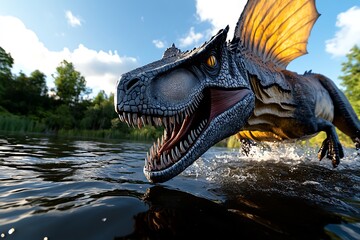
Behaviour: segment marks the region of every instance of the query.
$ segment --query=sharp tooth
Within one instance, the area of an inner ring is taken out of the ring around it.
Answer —
[[[131,125],[132,124],[132,120],[131,115],[129,112],[127,115],[128,124]]]
[[[161,120],[164,120],[160,117],[158,117],[158,120],[159,126],[163,126],[163,121]]]
[[[150,158],[153,158],[154,154],[154,151],[153,146],[151,146],[150,151]]]
[[[183,143],[186,149],[190,146],[189,145],[187,141],[185,140],[184,139]]]
[[[200,135],[201,131],[200,127],[196,129],[196,134],[199,135]]]
[[[185,150],[184,145],[182,141],[180,143],[180,148],[181,152],[184,152],[182,153],[186,152],[186,148]]]
[[[176,145],[175,150],[175,152],[178,158],[182,157],[181,156],[181,154],[178,147]]]
[[[161,126],[161,122],[160,118],[156,117],[153,117],[153,120],[155,124],[155,126]]]
[[[192,107],[194,113],[196,110],[196,106],[194,105],[190,106]]]
[[[190,134],[188,136],[188,140],[190,144],[190,146],[193,142],[193,141]]]
[[[169,163],[166,156],[165,152],[163,152],[161,156],[161,157],[163,160],[166,166],[170,164]]]
[[[151,170],[156,170],[156,167],[154,166],[156,166],[153,161],[150,161],[149,164]]]
[[[177,157],[175,153],[174,149],[171,149],[171,155],[174,161],[177,161]]]
[[[190,116],[193,112],[191,108],[191,105],[189,105],[187,109],[188,109],[189,114]]]
[[[175,117],[173,116],[172,115],[169,119],[170,125],[174,125],[175,123]]]
[[[141,120],[139,119],[141,118],[137,118],[137,125],[140,130],[143,125]]]
[[[151,117],[149,116],[145,117],[147,118],[147,122],[151,127],[153,125],[151,119]]]
[[[159,165],[154,159],[154,163],[156,170],[161,170],[161,162]]]
[[[196,138],[196,136],[193,129],[191,132],[191,136],[194,141]]]
[[[197,98],[195,98],[194,101],[194,105],[197,106],[199,105],[199,102]]]
[[[138,117],[137,119],[137,114],[136,113],[132,115],[133,124],[136,125],[137,125],[138,122],[137,121]]]
[[[161,163],[160,168],[162,169],[166,168],[166,165],[164,161],[164,159],[161,155],[160,161],[160,165]]]
[[[168,127],[167,118],[165,117],[163,117],[162,121],[165,128],[166,130]]]
[[[169,163],[172,163],[176,161],[172,161],[171,157],[169,156],[171,155],[167,155],[167,159]]]
[[[154,141],[153,147],[154,151],[154,157],[157,152],[158,147]]]
[[[143,125],[144,127],[146,124],[146,118],[143,116],[140,117],[140,118]]]

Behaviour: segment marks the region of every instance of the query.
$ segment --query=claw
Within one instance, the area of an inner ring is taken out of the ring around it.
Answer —
[[[325,156],[326,155],[328,159],[330,159],[332,162],[333,167],[335,168],[339,165],[340,161],[340,159],[344,157],[344,154],[342,146],[340,143],[335,141],[335,142],[331,139],[330,138],[326,138],[323,142],[318,152],[318,159],[321,161]]]
[[[327,137],[323,142],[318,152],[318,156],[317,154],[319,161],[321,161],[323,159],[328,151],[329,147],[329,140]],[[329,157],[328,155],[327,157]]]

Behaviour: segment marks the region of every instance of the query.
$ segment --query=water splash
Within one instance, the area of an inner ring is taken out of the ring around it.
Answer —
[[[311,147],[306,145],[270,143],[270,144],[253,146],[248,155],[244,155],[239,149],[232,149],[232,150],[217,148],[209,151],[196,161],[184,174],[208,181],[222,189],[224,185],[233,188],[233,192],[247,193],[251,191],[274,192],[288,196],[299,196],[305,199],[313,200],[330,204],[336,204],[342,208],[353,209],[349,204],[345,204],[341,199],[346,198],[360,198],[360,154],[353,149],[345,149],[345,156],[338,167],[334,169],[329,159],[317,160],[317,149]]]

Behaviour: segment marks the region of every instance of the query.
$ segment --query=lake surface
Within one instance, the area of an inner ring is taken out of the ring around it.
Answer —
[[[354,149],[346,149],[344,158],[338,168],[333,169],[329,160],[319,162],[316,158],[316,149],[291,145],[274,145],[267,147],[254,147],[247,158],[237,149],[214,147],[209,150],[182,174],[163,184],[152,184],[147,181],[142,172],[145,155],[151,143],[142,142],[90,140],[78,140],[65,138],[34,136],[12,136],[2,134],[0,140],[0,239],[52,240],[59,239],[224,239],[360,239],[360,155]]]

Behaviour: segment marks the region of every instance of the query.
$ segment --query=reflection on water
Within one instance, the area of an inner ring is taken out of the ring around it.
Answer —
[[[223,148],[212,148],[196,161],[194,165],[174,179],[159,185],[150,184],[145,178],[142,171],[144,158],[151,143],[120,141],[101,141],[79,140],[51,137],[18,136],[0,135],[0,239],[175,239],[193,238],[198,239],[224,239],[228,236],[250,239],[360,239],[360,155],[352,149],[346,149],[346,157],[337,169],[332,169],[329,161],[317,162],[315,149],[281,145],[253,149],[248,158],[237,151]]]

